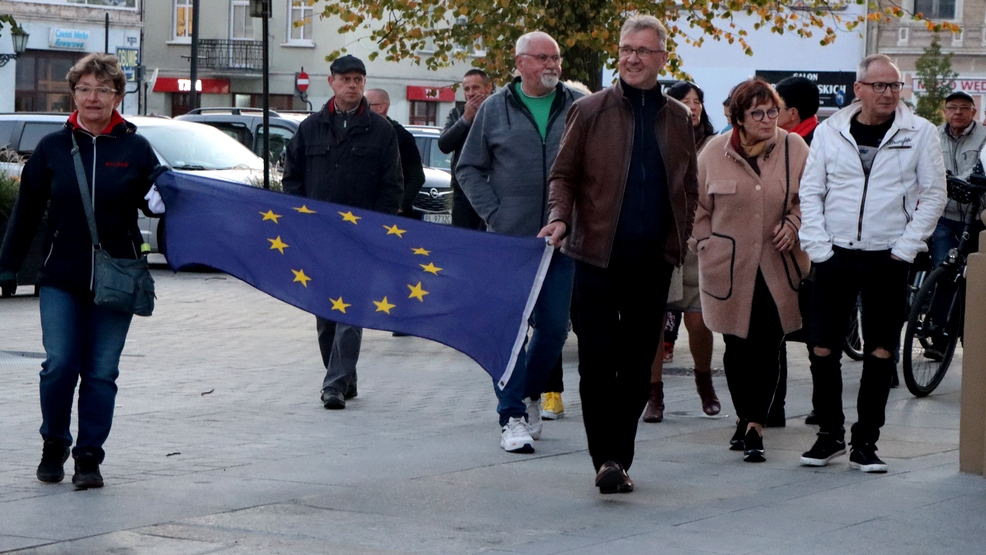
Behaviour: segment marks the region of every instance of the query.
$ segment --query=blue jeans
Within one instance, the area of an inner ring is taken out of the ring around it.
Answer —
[[[958,246],[964,226],[964,222],[941,217],[931,237],[930,253],[933,267],[938,267],[945,259],[951,249]],[[977,252],[979,233],[984,229],[982,221],[976,220],[970,228],[970,236],[966,246],[965,252]]]
[[[560,355],[568,334],[567,328],[575,270],[574,260],[555,250],[531,316],[530,322],[534,330],[531,339],[522,347],[512,374],[506,386],[501,390],[494,379],[494,386],[498,399],[497,409],[501,426],[505,426],[511,417],[522,418],[526,416],[525,398],[535,398],[541,395],[550,377],[553,368]]]
[[[119,362],[132,318],[131,314],[97,307],[88,296],[79,296],[58,288],[46,286],[40,289],[40,315],[46,359],[42,364],[40,376],[40,399],[43,421],[39,432],[45,440],[59,440],[71,446],[72,440],[70,425],[76,383],[79,383],[78,436],[73,456],[92,456],[101,462],[104,455],[102,447],[110,432],[117,390],[115,381],[119,374]]]

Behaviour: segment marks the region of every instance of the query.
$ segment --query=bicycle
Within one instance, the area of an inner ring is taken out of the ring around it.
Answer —
[[[858,361],[863,360],[864,354],[862,336],[862,321],[861,298],[857,297],[856,302],[850,317],[850,325],[843,346],[843,351],[851,360]]]
[[[909,391],[917,397],[924,397],[933,392],[941,382],[950,364],[957,344],[963,333],[963,328],[966,282],[967,245],[971,236],[970,232],[981,208],[981,196],[986,193],[986,174],[972,174],[966,181],[950,175],[947,179],[948,197],[963,204],[969,204],[958,246],[950,250],[946,259],[925,278],[912,303],[904,338],[902,358],[905,383]]]

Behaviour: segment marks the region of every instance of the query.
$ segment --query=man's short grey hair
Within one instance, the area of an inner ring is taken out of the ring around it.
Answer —
[[[637,14],[628,18],[622,26],[620,36],[621,40],[628,34],[648,29],[652,30],[656,33],[662,48],[666,50],[667,31],[663,24],[654,16],[641,14]]]
[[[515,55],[526,54],[530,42],[536,38],[544,38],[549,40],[557,46],[559,46],[552,36],[542,31],[532,31],[534,32],[527,33],[518,38],[515,45]]]
[[[872,54],[865,57],[859,64],[856,71],[856,82],[864,82],[865,75],[869,68],[874,62],[881,61],[890,65],[897,71],[899,81],[901,73],[899,68],[890,57],[884,54]]]
[[[364,96],[376,95],[378,97],[389,105],[390,103],[390,99],[389,94],[386,90],[378,88],[373,88],[375,89],[370,89],[364,92]]]

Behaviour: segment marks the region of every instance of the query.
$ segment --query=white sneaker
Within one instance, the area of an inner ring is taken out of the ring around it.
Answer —
[[[527,423],[522,418],[512,417],[502,429],[501,440],[501,448],[510,453],[533,453],[533,439],[528,429]]]
[[[542,433],[543,425],[540,403],[540,396],[535,399],[525,399],[527,416],[527,424],[531,437],[535,440],[540,439]]]

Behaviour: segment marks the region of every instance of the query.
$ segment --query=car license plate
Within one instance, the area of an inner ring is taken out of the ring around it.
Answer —
[[[451,214],[423,214],[423,221],[449,225],[452,223],[451,218]]]

